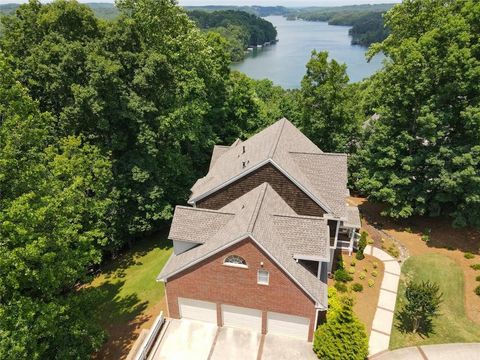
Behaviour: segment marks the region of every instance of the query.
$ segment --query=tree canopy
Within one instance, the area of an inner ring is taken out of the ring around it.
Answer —
[[[89,278],[90,268],[99,264],[104,256],[115,252],[127,243],[161,228],[171,218],[173,206],[186,200],[189,188],[208,166],[209,155],[214,143],[242,136],[260,111],[259,100],[246,81],[245,100],[237,100],[243,81],[228,71],[229,58],[224,40],[219,35],[202,33],[188,17],[172,0],[126,0],[118,3],[121,14],[115,21],[100,21],[88,7],[73,1],[56,1],[45,5],[33,0],[17,8],[14,15],[3,18],[4,31],[0,41],[0,239],[0,273],[9,275],[0,277],[0,358],[62,359],[87,357],[101,346],[105,336],[96,319],[96,306],[91,304],[99,294],[82,286]]]
[[[358,188],[373,199],[389,204],[385,214],[395,217],[408,217],[416,214],[433,215],[447,214],[452,216],[456,226],[480,225],[480,123],[479,118],[480,72],[479,31],[480,5],[477,1],[417,0],[408,0],[394,7],[386,16],[387,23],[391,30],[391,35],[383,42],[372,47],[371,54],[381,51],[389,58],[383,70],[372,78],[371,87],[375,89],[370,100],[372,108],[379,116],[378,120],[373,119],[367,123],[365,135],[355,161],[356,166],[351,173]]]
[[[359,111],[355,97],[355,85],[349,84],[349,79],[346,73],[346,65],[328,59],[328,52],[319,52],[313,51],[311,58],[306,66],[307,70],[301,84],[301,105],[302,113],[300,122],[303,132],[325,152],[350,152],[352,148],[360,126]]]

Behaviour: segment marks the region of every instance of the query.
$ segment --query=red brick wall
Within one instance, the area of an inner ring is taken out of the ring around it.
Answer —
[[[321,207],[271,164],[266,165],[231,184],[223,188],[203,199],[199,200],[196,204],[197,207],[212,209],[219,209],[241,196],[265,182],[268,182],[272,187],[297,214],[311,216],[322,216],[326,213]]]
[[[313,325],[315,321],[315,302],[275,264],[269,258],[253,241],[247,239],[223,251],[167,280],[166,287],[169,311],[172,318],[179,318],[178,297],[182,297],[238,306],[259,309],[263,311],[263,319],[262,332],[266,333],[266,312],[271,311],[310,318],[309,340],[312,341],[313,331]],[[248,269],[225,266],[223,262],[225,257],[233,254],[238,255],[244,258],[248,265]],[[264,262],[264,267],[269,273],[269,286],[257,284],[257,272],[260,267],[260,262]]]

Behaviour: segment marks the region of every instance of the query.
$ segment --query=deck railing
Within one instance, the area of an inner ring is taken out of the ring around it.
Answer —
[[[165,322],[165,318],[162,311],[158,317],[156,318],[154,323],[149,333],[144,340],[137,353],[134,359],[137,360],[143,360],[147,359],[147,357],[162,327]]]

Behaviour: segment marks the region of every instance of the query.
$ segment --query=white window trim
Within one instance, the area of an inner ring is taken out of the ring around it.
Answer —
[[[241,268],[248,269],[248,265],[243,257],[242,257],[238,255],[228,255],[223,261],[223,265],[237,268]],[[246,263],[244,264],[243,264],[227,262],[225,261],[230,257],[236,257],[241,259]]]
[[[225,266],[239,268],[248,269],[248,265],[241,264],[229,263],[225,263],[224,261],[223,265]]]
[[[263,269],[259,269],[257,272],[257,284],[267,286],[269,285],[269,271]],[[266,273],[267,278],[266,282],[261,281],[260,278],[260,272],[262,272]]]

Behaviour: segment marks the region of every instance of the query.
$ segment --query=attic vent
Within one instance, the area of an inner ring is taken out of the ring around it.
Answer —
[[[245,168],[246,167],[246,163],[244,160],[242,163],[242,167]]]

